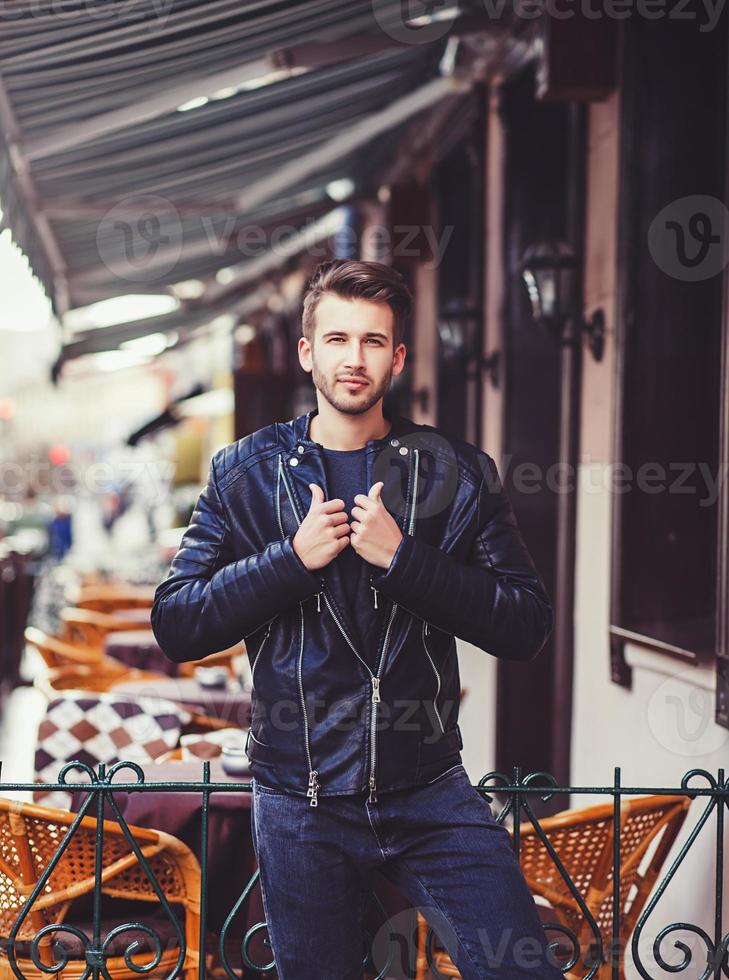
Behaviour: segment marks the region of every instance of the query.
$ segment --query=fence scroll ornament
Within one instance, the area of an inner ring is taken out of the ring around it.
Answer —
[[[107,961],[118,956],[119,939],[128,944],[121,955],[129,975],[175,978],[210,977],[210,963],[214,961],[215,975],[232,979],[273,974],[275,963],[265,921],[255,923],[241,935],[236,935],[235,918],[246,906],[260,878],[257,868],[226,915],[214,945],[207,927],[209,816],[211,794],[251,791],[251,782],[211,783],[209,762],[203,762],[200,782],[148,782],[140,765],[123,760],[108,769],[101,763],[97,772],[82,762],[69,762],[59,771],[58,782],[43,789],[83,791],[84,797],[77,814],[65,814],[67,829],[45,867],[12,866],[13,855],[0,853],[1,955],[14,976],[23,978],[22,963],[32,962],[35,976],[54,976],[72,961],[64,939],[83,951],[72,958],[80,979],[112,978]],[[523,778],[518,767],[511,777],[495,771],[485,774],[474,788],[504,801],[496,821],[509,825],[514,849],[523,862],[526,842],[535,848],[537,839],[553,866],[552,895],[561,886],[564,907],[570,904],[571,918],[556,907],[549,908],[550,920],[543,922],[549,949],[562,971],[573,977],[624,977],[624,958],[646,979],[689,971],[700,980],[729,978],[729,933],[722,935],[723,909],[724,816],[729,800],[729,781],[721,768],[715,776],[703,769],[690,769],[677,787],[622,787],[620,767],[615,767],[613,785],[560,787],[548,772],[532,772]],[[153,868],[155,849],[133,835],[115,797],[120,793],[150,792],[200,792],[201,827],[199,857],[199,933],[188,936]],[[553,839],[554,818],[537,819],[530,798],[536,795],[545,802],[557,795],[607,797],[609,864],[609,930],[599,921],[586,889],[578,887]],[[646,796],[679,798],[685,821],[680,839],[666,851],[665,860],[647,885],[643,905],[628,931],[624,927],[625,891],[620,876],[634,873],[623,853],[628,806]],[[147,922],[131,921],[116,925],[102,936],[102,892],[113,869],[104,867],[104,839],[109,826],[108,810],[131,852],[121,862],[136,862],[172,929],[174,958],[162,959],[171,942]],[[93,919],[90,935],[71,921],[42,924],[19,956],[19,937],[29,917],[52,906],[49,883],[80,827],[89,828],[88,816],[94,818]],[[657,909],[700,834],[709,834],[714,816],[713,922],[710,929],[686,920],[663,925],[654,935],[648,963],[643,942],[649,923],[656,929]],[[370,980],[386,980],[399,949],[398,936],[376,894],[370,896],[384,925],[375,938],[385,937],[385,953],[367,933],[363,950],[363,972]],[[435,949],[438,938],[433,927],[427,926],[424,950],[431,976],[440,980]],[[0,783],[0,795],[38,790],[38,784]],[[701,797],[708,802],[691,824],[688,803]],[[258,937],[267,951],[265,961],[256,960],[252,943]],[[680,933],[690,935],[702,951],[699,959]],[[20,911],[13,921],[12,892],[20,896]],[[23,816],[23,804],[13,802],[7,813]],[[231,948],[240,949],[240,964],[231,964]],[[414,976],[414,954],[410,950],[410,975]],[[133,778],[126,782],[118,777],[124,772]],[[141,949],[139,935],[147,938]]]

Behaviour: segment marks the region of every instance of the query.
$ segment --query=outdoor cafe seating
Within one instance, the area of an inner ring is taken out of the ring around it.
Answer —
[[[568,928],[577,938],[582,959],[564,974],[569,980],[579,980],[587,974],[597,956],[595,932],[567,881],[572,882],[596,924],[602,941],[602,958],[595,975],[600,980],[608,980],[613,974],[607,956],[613,929],[612,883],[613,879],[613,802],[563,811],[540,821],[543,832],[564,867],[566,879],[532,824],[520,826],[520,863],[532,893],[542,904],[543,918]],[[619,977],[624,980],[625,947],[685,819],[691,801],[684,796],[655,795],[623,800],[620,809],[620,865]],[[416,980],[427,980],[429,968],[426,946],[429,928],[426,919],[418,912],[418,955]],[[462,976],[445,950],[437,948],[431,957],[440,976],[456,978]],[[569,953],[574,952],[565,936],[548,932],[548,941],[556,940]]]
[[[152,608],[154,597],[154,588],[149,586],[134,586],[121,583],[101,583],[81,586],[75,600],[75,605],[81,608],[95,610],[111,614],[120,609],[141,608]]]
[[[49,671],[36,679],[36,683],[44,692],[77,689],[102,692],[118,689],[131,698],[136,695],[154,696],[174,701],[194,714],[209,718],[208,728],[223,727],[236,722],[242,727],[247,727],[250,715],[250,695],[233,666],[240,649],[236,647],[198,663],[190,663],[191,669],[176,676],[169,676],[162,672],[129,666],[96,647],[84,646],[51,636],[33,626],[25,630],[26,641],[40,653]],[[213,684],[203,685],[198,676],[198,667],[219,668]]]
[[[125,608],[116,601],[131,594],[120,585],[107,592],[108,608],[73,606],[62,611],[62,636],[52,636],[30,627],[25,639],[40,652],[48,670],[34,682],[48,700],[36,747],[36,781],[54,784],[64,763],[79,759],[93,769],[127,759],[141,766],[147,782],[201,780],[202,759],[208,759],[213,781],[231,781],[222,766],[220,755],[225,729],[245,730],[250,719],[241,703],[250,708],[250,695],[240,689],[231,695],[239,647],[187,667],[187,676],[144,670],[109,655],[108,637],[134,636],[150,607],[134,605],[135,616],[125,619]],[[579,945],[579,957],[564,975],[573,980],[586,976],[599,949],[585,907],[593,918],[602,943],[602,958],[595,976],[606,979],[612,975],[605,955],[612,937],[613,802],[543,817],[539,823],[571,883],[571,888],[533,825],[521,823],[519,860],[544,922],[554,922],[573,932]],[[684,797],[666,795],[622,800],[620,822],[620,978],[624,978],[625,945],[685,819],[690,801]],[[228,913],[257,870],[250,834],[250,793],[213,793],[208,803],[211,823],[209,925],[219,934]],[[199,791],[155,792],[117,794],[119,808],[130,825],[159,827],[154,833],[188,851],[196,867],[203,799]],[[459,972],[420,912],[414,917],[416,980],[427,980],[434,975],[459,977]],[[66,828],[86,797],[82,779],[69,775],[69,793],[45,798],[45,802],[62,803],[64,810],[34,810],[64,816],[57,824]],[[259,895],[254,889],[233,923],[239,946],[241,935],[264,919]],[[225,668],[227,683],[216,692],[203,692],[195,680],[195,668],[212,664],[213,659]],[[26,922],[18,936],[26,942],[45,922],[56,921],[49,911],[68,907],[47,902]],[[13,917],[0,919],[0,978],[12,975],[1,951],[6,945]],[[199,928],[186,912],[194,931],[187,935],[186,969],[194,970]],[[549,940],[559,943],[561,963],[567,963],[573,951],[565,933],[547,931]],[[240,699],[233,717],[223,706],[228,696]],[[133,730],[141,717],[148,726],[146,737],[139,737]],[[53,956],[48,941],[42,953],[50,963]],[[77,976],[72,959],[68,977]],[[79,895],[89,891],[84,878]],[[94,818],[85,818],[84,825],[90,829]]]
[[[94,892],[97,854],[97,820],[86,815],[69,839],[62,855],[40,888],[39,883],[77,815],[71,812],[0,798],[0,980],[16,977],[8,959],[12,936],[15,962],[24,978],[35,980],[52,975],[73,980],[89,975],[88,948],[92,943],[93,925],[90,899]],[[116,980],[142,976],[141,968],[160,956],[154,976],[168,976],[181,960],[183,980],[198,978],[200,915],[200,865],[192,851],[175,837],[157,830],[130,825],[129,830],[159,885],[160,895],[146,875],[136,852],[115,820],[103,820],[104,845],[101,860],[101,892],[114,901],[115,913],[101,921],[100,934],[103,946],[109,941],[106,970]],[[34,964],[32,939],[48,925],[62,922],[67,929],[47,931],[37,942],[37,956],[43,968]],[[120,929],[111,941],[105,939],[123,924],[139,922],[146,928]],[[17,928],[30,895],[38,888],[39,893]],[[48,969],[68,956],[68,962],[58,974]],[[157,950],[148,929],[159,935],[161,950]],[[169,903],[169,915],[160,901]]]

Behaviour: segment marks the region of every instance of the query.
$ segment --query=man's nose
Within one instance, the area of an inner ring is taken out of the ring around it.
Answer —
[[[361,346],[359,340],[353,340],[348,345],[345,354],[345,367],[348,369],[364,367],[364,361]]]

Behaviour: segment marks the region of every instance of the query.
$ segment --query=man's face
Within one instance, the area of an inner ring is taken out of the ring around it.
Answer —
[[[304,337],[300,338],[298,350],[300,362],[305,371],[311,371],[316,389],[336,409],[344,414],[357,415],[368,411],[387,391],[392,377],[402,372],[405,356],[405,347],[402,343],[393,351],[393,312],[386,304],[360,299],[344,299],[334,294],[325,294],[320,299],[315,312],[316,324],[313,345]]]

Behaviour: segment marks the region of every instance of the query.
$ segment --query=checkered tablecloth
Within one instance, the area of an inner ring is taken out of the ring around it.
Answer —
[[[178,745],[182,728],[192,720],[190,714],[170,701],[160,698],[126,697],[112,692],[107,694],[69,691],[49,702],[46,713],[39,727],[35,759],[35,779],[40,783],[56,783],[62,766],[71,761],[78,761],[96,769],[101,762],[109,766],[121,760],[143,763],[149,762]],[[58,791],[50,795],[39,790],[35,795],[36,800],[47,805],[67,805],[69,795]],[[88,782],[88,776],[80,771],[71,769],[66,777],[66,782]]]

